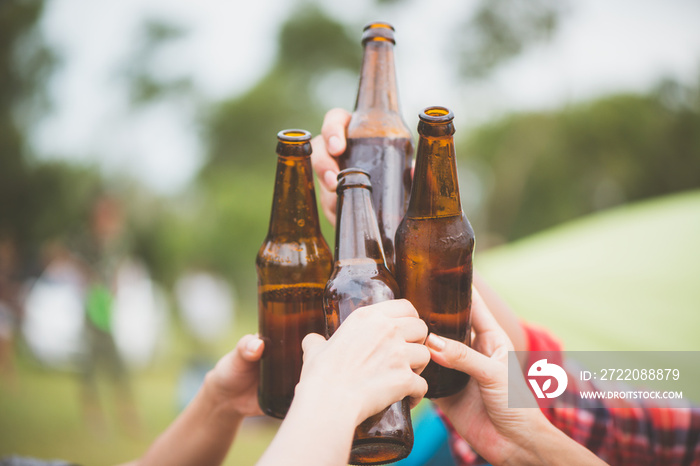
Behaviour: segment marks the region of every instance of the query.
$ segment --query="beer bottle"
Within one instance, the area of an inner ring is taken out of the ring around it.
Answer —
[[[355,167],[339,172],[337,189],[338,197],[334,268],[324,293],[324,307],[328,336],[332,335],[349,315],[357,308],[398,297],[398,287],[395,280],[387,268],[379,231],[371,200],[372,187],[368,173]],[[381,464],[398,460],[405,457],[410,453],[413,443],[413,430],[411,422],[409,403],[407,399],[395,403],[361,423],[355,431],[350,460],[350,464]]]
[[[411,301],[429,327],[429,331],[470,345],[471,327],[471,291],[473,270],[472,261],[475,240],[472,228],[461,207],[453,137],[454,132],[453,113],[445,107],[428,107],[420,114],[418,127],[419,137],[414,177],[409,206],[396,234],[396,276],[403,297]],[[461,372],[443,367],[431,361],[422,374],[429,386],[426,397],[437,398],[454,394],[467,384],[469,376]]]
[[[262,412],[281,419],[286,415],[300,377],[302,362],[301,340],[310,332],[323,333],[325,329],[322,299],[324,289],[332,268],[332,256],[320,230],[310,157],[311,151],[310,132],[302,130],[283,130],[278,133],[277,155],[278,159],[272,208],[268,233],[257,255],[256,264],[258,281],[259,333],[265,344],[264,351],[260,364],[258,399]]]
[[[411,183],[410,169],[413,150],[411,133],[400,113],[394,62],[394,27],[384,22],[374,22],[365,26],[362,41],[364,52],[356,104],[347,131],[347,149],[338,159],[340,169],[355,167],[363,169],[370,174],[373,187],[373,200],[388,267],[393,273],[394,257],[394,240],[396,229],[406,210]]]

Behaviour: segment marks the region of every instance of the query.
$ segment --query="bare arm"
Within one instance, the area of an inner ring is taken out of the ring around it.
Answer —
[[[238,342],[235,349],[223,357],[207,375],[203,385],[194,399],[178,417],[155,441],[142,458],[128,464],[134,466],[161,465],[165,464],[175,466],[196,466],[219,465],[225,458],[242,421],[246,416],[262,414],[257,404],[258,362],[263,350],[263,342],[257,336],[247,335]]]

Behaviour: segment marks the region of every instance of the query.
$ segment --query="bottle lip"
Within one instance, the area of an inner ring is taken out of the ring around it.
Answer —
[[[307,142],[311,140],[311,134],[309,131],[301,129],[286,129],[278,132],[277,136],[279,141],[287,143],[303,143]]]
[[[362,42],[363,46],[367,41],[386,41],[395,44],[394,34],[395,30],[393,26],[387,22],[381,21],[369,22],[363,29]]]
[[[369,23],[364,26],[363,31],[367,31],[368,29],[383,28],[388,28],[392,30],[393,31],[395,31],[395,28],[389,23],[385,21],[374,21]]]
[[[419,115],[419,119],[427,123],[446,123],[450,122],[454,119],[454,115],[452,111],[445,107],[441,106],[431,106],[425,108]]]
[[[361,168],[351,167],[340,171],[337,176],[338,184],[336,190],[338,193],[342,190],[353,187],[360,187],[372,190],[371,177],[369,173]]]

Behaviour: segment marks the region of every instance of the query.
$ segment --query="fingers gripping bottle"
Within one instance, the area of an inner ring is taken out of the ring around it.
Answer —
[[[461,207],[453,137],[454,129],[452,112],[443,107],[428,107],[419,116],[419,138],[414,177],[409,206],[396,234],[396,276],[403,297],[411,301],[432,332],[470,345],[471,327],[471,291],[473,271],[472,262],[475,240],[472,228]],[[443,367],[431,361],[421,375],[427,380],[429,388],[426,397],[437,398],[448,396],[461,390],[468,383],[469,375]]]
[[[278,133],[277,155],[278,159],[271,215],[268,233],[257,255],[256,264],[258,280],[259,333],[265,344],[264,353],[260,362],[260,378],[258,396],[260,407],[265,414],[284,419],[293,398],[295,386],[299,381],[302,363],[301,341],[309,333],[314,332],[323,334],[325,330],[322,297],[332,266],[332,256],[320,230],[310,156],[311,152],[310,133],[303,130],[284,130]]]
[[[401,116],[399,104],[394,59],[394,28],[385,22],[375,22],[367,25],[362,36],[363,56],[359,87],[355,107],[347,131],[347,149],[338,161],[341,169],[356,167],[369,172],[373,185],[372,197],[382,240],[388,268],[394,272],[394,239],[396,230],[406,210],[411,183],[411,162],[413,151],[411,132]]]
[[[324,293],[324,309],[326,317],[328,336],[335,332],[345,319],[357,308],[398,297],[398,287],[395,280],[387,268],[376,218],[372,206],[370,176],[360,169],[350,168],[342,171],[338,174],[335,260],[332,274]],[[361,423],[356,429],[350,457],[350,464],[382,464],[399,460],[410,453],[413,443],[413,431],[411,422],[409,401],[405,399],[395,403]]]

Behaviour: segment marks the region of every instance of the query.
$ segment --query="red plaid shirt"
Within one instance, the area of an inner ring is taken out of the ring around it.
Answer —
[[[604,399],[592,399],[582,400],[575,397],[562,396],[554,407],[542,408],[543,412],[551,423],[611,465],[700,465],[700,407],[669,408],[657,403],[645,402],[630,402],[624,407],[617,407],[621,403],[616,400],[616,407],[606,406]],[[459,436],[450,424],[446,422],[450,435],[450,444],[456,463],[461,466],[485,464],[485,460],[477,455],[463,438]],[[527,351],[562,351],[562,345],[544,330],[523,323],[528,343]],[[580,385],[567,387],[567,391],[585,388]],[[535,362],[531,360],[528,366]]]

